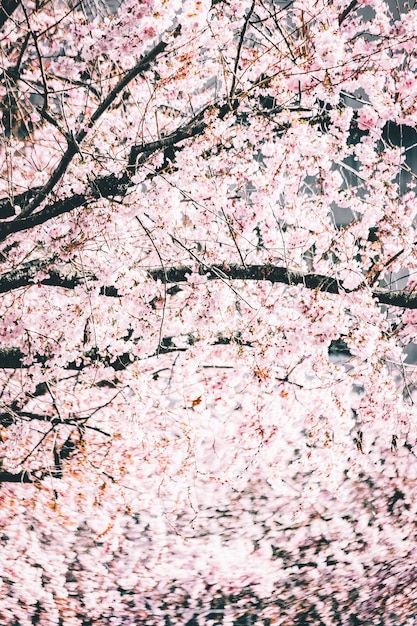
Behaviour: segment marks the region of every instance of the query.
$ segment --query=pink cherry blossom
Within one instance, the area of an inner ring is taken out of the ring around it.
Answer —
[[[358,112],[358,128],[361,130],[367,130],[372,129],[377,126],[378,120],[378,115],[370,106],[366,105]]]

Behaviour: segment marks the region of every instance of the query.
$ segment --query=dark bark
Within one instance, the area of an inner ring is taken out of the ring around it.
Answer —
[[[80,371],[94,365],[94,363],[101,363],[117,372],[125,369],[131,365],[134,361],[140,360],[174,352],[186,351],[191,346],[199,341],[198,337],[190,332],[185,340],[183,336],[180,341],[175,337],[163,337],[160,344],[154,352],[142,357],[136,357],[127,351],[113,360],[108,354],[102,354],[95,348],[80,354],[80,358],[76,361],[70,362],[65,366],[65,370],[76,371]],[[22,361],[26,356],[23,351],[13,348],[0,349],[0,369],[28,369],[31,365],[23,365]],[[239,335],[230,337],[227,337],[219,335],[212,345],[228,345],[233,344],[250,347],[252,343],[243,341]],[[34,354],[32,358],[34,363],[41,363],[46,367],[49,358],[44,355],[38,355]],[[11,417],[9,413],[2,413],[4,419],[10,421]],[[40,419],[54,419],[47,417],[41,417]],[[141,339],[137,339],[134,343],[139,343]]]
[[[221,280],[226,281],[235,280],[266,281],[291,285],[301,285],[305,288],[333,294],[349,293],[353,290],[344,289],[338,279],[324,275],[290,270],[285,267],[269,265],[216,265],[208,266],[201,264],[199,273],[206,276],[208,280]],[[85,277],[74,275],[66,277],[54,270],[48,270],[48,266],[54,265],[54,258],[43,261],[36,260],[26,263],[20,268],[0,275],[0,293],[5,293],[32,284],[38,271],[44,270],[49,272],[49,277],[41,281],[41,284],[72,289],[83,282]],[[417,291],[395,290],[380,288],[372,288],[372,294],[375,299],[382,304],[411,309],[417,308]],[[147,270],[148,274],[154,279],[166,284],[186,282],[193,270],[190,266],[180,266]],[[101,294],[110,297],[120,297],[116,287],[112,286],[101,286]],[[93,275],[88,275],[89,280],[96,280]],[[361,290],[361,284],[355,291]]]
[[[25,217],[19,217],[15,220],[3,223],[0,227],[0,241],[4,241],[10,234],[31,229],[35,226],[42,224],[59,215],[73,211],[74,209],[85,205],[92,201],[94,197],[81,194],[77,194],[70,197],[58,201],[46,206],[40,211],[32,215]]]

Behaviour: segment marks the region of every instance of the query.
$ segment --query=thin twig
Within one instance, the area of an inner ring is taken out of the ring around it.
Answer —
[[[252,4],[246,16],[240,35],[238,46],[232,77],[232,83],[229,94],[229,100],[231,105],[235,94],[236,83],[237,79],[237,74],[241,52],[243,46],[244,38],[248,25],[256,4],[256,0],[253,0]]]
[[[165,281],[163,281],[164,289],[164,295],[162,312],[160,325],[159,332],[157,354],[159,356],[160,351],[162,344],[162,334],[165,317],[167,297],[167,283],[166,278],[165,267],[163,259],[156,244],[149,231],[149,230],[143,223],[137,215],[136,219],[142,228],[149,239],[160,261],[161,267],[165,274]]]

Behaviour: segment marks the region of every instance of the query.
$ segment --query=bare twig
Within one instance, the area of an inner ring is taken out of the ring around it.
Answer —
[[[245,21],[242,27],[239,40],[234,66],[232,77],[232,83],[229,94],[229,101],[232,107],[232,102],[235,94],[237,75],[239,64],[240,57],[244,40],[245,34],[255,7],[256,0],[253,0],[252,4],[245,18]]]

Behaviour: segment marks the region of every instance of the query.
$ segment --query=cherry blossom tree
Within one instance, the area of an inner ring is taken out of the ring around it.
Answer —
[[[417,454],[416,369],[411,355],[416,333],[416,189],[409,148],[391,141],[389,129],[395,127],[403,137],[417,125],[417,13],[405,6],[398,12],[381,0],[292,1],[258,0],[129,0],[97,12],[91,3],[1,0],[1,53],[0,306],[0,502],[0,622],[5,625],[86,626],[98,624],[235,624],[412,625],[417,614],[416,501]]]

